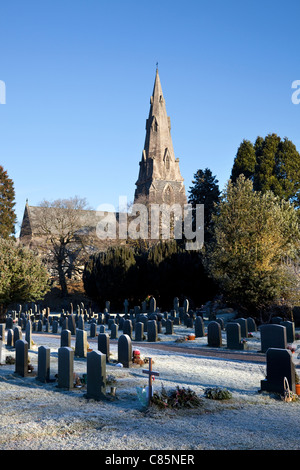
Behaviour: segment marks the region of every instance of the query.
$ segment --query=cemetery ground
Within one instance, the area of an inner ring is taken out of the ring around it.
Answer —
[[[226,347],[226,331],[222,331],[223,343],[221,348],[208,348],[206,336],[189,341],[187,337],[192,331],[184,325],[175,325],[173,334],[167,335],[163,332],[159,334],[159,341],[152,343],[146,340],[139,342],[132,341],[132,350],[139,349],[142,359],[152,357],[154,370],[160,373],[153,383],[154,391],[161,391],[162,386],[168,391],[178,386],[192,389],[201,398],[201,405],[195,408],[161,409],[154,406],[147,408],[138,398],[138,391],[146,385],[148,379],[143,370],[148,366],[135,364],[128,368],[118,366],[117,340],[110,340],[110,361],[106,364],[107,386],[107,397],[100,401],[86,398],[85,384],[78,380],[78,386],[70,390],[58,388],[55,378],[58,368],[58,349],[60,345],[60,333],[32,332],[33,345],[29,349],[29,360],[34,370],[25,378],[15,373],[15,365],[6,363],[6,357],[15,358],[15,349],[7,347],[3,341],[0,374],[1,417],[0,422],[0,450],[57,450],[170,451],[174,454],[178,451],[219,450],[298,450],[300,446],[300,400],[285,402],[275,394],[260,391],[260,384],[266,375],[265,353],[259,353],[260,345],[259,332],[255,332],[247,339],[248,349],[241,351],[229,351]],[[41,345],[49,347],[51,352],[50,376],[54,380],[43,384],[36,379],[38,349]],[[204,392],[208,387],[219,387],[231,391],[232,397],[227,400],[212,400],[205,397]],[[74,356],[74,383],[86,373],[87,359]],[[88,336],[89,349],[97,350],[97,338],[92,338]],[[296,371],[298,367],[297,350],[300,346],[300,340],[296,340],[293,345],[297,349],[294,354]],[[110,394],[111,386],[116,387],[115,395]],[[75,336],[70,341],[75,346]]]

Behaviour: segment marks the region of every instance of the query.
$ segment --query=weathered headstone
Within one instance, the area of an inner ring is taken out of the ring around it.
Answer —
[[[208,325],[207,330],[207,336],[208,346],[213,347],[221,347],[222,345],[222,340],[221,327],[219,323],[215,321],[211,321]]]
[[[69,347],[60,347],[58,350],[58,387],[70,390],[74,388],[74,350]]]
[[[109,362],[110,354],[110,341],[109,334],[107,333],[99,333],[98,338],[98,350],[102,353],[106,355],[106,362]]]
[[[13,328],[14,340],[14,344],[15,344],[17,340],[22,339],[22,330],[20,326],[16,326]]]
[[[261,381],[261,390],[271,392],[283,394],[285,389],[284,378],[286,378],[288,382],[289,386],[291,392],[295,393],[295,367],[292,359],[292,355],[290,351],[285,349],[275,348],[268,348],[266,355],[267,364],[266,371],[266,379]]]
[[[111,339],[117,339],[118,337],[118,325],[115,323],[114,322],[111,326]]]
[[[27,341],[29,349],[31,348],[32,344],[32,322],[29,320],[26,325],[25,332],[25,340]]]
[[[239,318],[234,321],[238,323],[239,323],[241,327],[241,337],[243,338],[247,338],[248,336],[248,331],[247,320],[243,318]]]
[[[129,336],[132,340],[132,329],[133,331],[132,321],[128,319],[126,319],[123,324],[123,334],[125,334]]]
[[[23,377],[27,377],[28,375],[28,343],[24,340],[20,339],[16,341],[15,346],[15,373]]]
[[[76,328],[75,348],[75,356],[78,357],[86,357],[87,355],[87,333],[85,330],[77,329]]]
[[[171,319],[167,319],[166,322],[166,329],[165,333],[168,335],[173,335],[174,333],[173,321]]]
[[[44,383],[49,382],[50,378],[50,348],[45,346],[40,346],[38,349],[38,367],[37,380]]]
[[[287,345],[286,327],[278,324],[267,324],[260,326],[261,346],[261,352],[267,352],[268,348],[273,348],[286,349]]]
[[[61,331],[61,337],[60,346],[63,347],[71,347],[71,334],[70,330],[65,329]]]
[[[156,342],[158,339],[157,327],[157,323],[156,320],[148,320],[147,325],[147,338],[148,342]]]
[[[94,322],[93,321],[90,325],[90,336],[91,338],[96,337],[97,331],[97,324]]]
[[[286,328],[287,340],[288,343],[293,343],[295,340],[295,326],[294,322],[288,321],[284,321],[280,324]]]
[[[197,316],[195,320],[195,325],[194,323],[195,331],[195,337],[204,337],[205,335],[205,329],[204,322],[202,318],[203,317]]]
[[[149,307],[149,311],[150,313],[154,313],[156,310],[156,299],[152,296],[150,299]]]
[[[8,348],[13,348],[14,346],[14,336],[13,329],[8,329],[7,331],[7,335],[6,344]]]
[[[245,343],[242,339],[241,330],[241,326],[239,322],[228,322],[226,328],[227,344],[227,348],[229,349],[242,350],[247,349],[247,343]]]
[[[135,341],[143,341],[144,331],[144,323],[142,322],[137,322],[135,326]]]
[[[128,335],[124,334],[119,337],[118,342],[118,362],[124,365],[122,366],[128,368],[131,366],[132,362],[132,344],[131,339]]]
[[[52,333],[55,334],[58,332],[58,322],[55,318],[52,323]]]
[[[92,351],[87,354],[87,392],[86,396],[90,399],[100,400],[106,397],[106,359],[105,355],[99,351]]]
[[[247,326],[248,332],[256,332],[257,330],[256,322],[255,321],[252,317],[248,317],[247,320]]]

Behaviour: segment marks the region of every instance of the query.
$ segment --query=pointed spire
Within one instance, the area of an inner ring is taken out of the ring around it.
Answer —
[[[142,194],[150,198],[150,192],[156,191],[155,199],[159,202],[164,200],[164,194],[168,185],[171,185],[174,190],[174,197],[176,200],[175,193],[180,194],[180,200],[186,199],[183,183],[183,179],[180,173],[178,159],[175,159],[171,134],[170,118],[168,118],[157,65],[153,92],[150,101],[150,108],[148,118],[146,121],[146,133],[144,147],[140,164],[140,168],[138,180],[136,183],[137,187],[135,194],[135,200]]]

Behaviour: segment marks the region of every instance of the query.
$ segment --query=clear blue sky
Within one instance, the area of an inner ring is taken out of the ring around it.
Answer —
[[[16,211],[20,223],[27,197],[32,206],[46,199],[68,198],[77,195],[85,198],[93,209],[104,203],[118,205],[119,196],[127,196],[129,203],[133,198],[145,136],[145,126],[154,80],[157,61],[168,113],[171,119],[175,156],[179,158],[187,193],[194,174],[200,168],[210,168],[223,189],[229,177],[238,146],[244,138],[254,141],[258,135],[264,136],[272,132],[292,140],[300,151],[300,106],[292,103],[292,82],[300,79],[299,45],[300,41],[300,1],[248,0],[211,1],[193,0],[3,0],[0,4],[0,79],[6,83],[6,104],[0,104],[0,162],[14,182],[16,194]]]

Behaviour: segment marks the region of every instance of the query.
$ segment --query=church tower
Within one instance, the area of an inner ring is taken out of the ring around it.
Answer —
[[[152,95],[150,99],[150,109],[148,118],[146,121],[146,134],[144,148],[141,159],[138,179],[136,185],[134,203],[147,203],[166,204],[171,205],[176,203],[182,205],[187,203],[185,189],[179,167],[179,159],[175,158],[172,141],[170,119],[167,115],[166,108],[159,76],[158,69],[156,69],[156,76]]]

